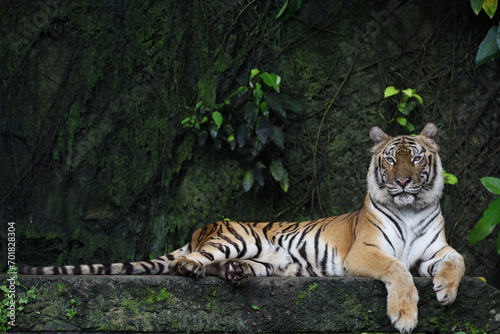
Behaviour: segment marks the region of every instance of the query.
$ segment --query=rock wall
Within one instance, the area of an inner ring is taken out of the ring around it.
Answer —
[[[500,175],[500,125],[499,62],[490,62],[475,68],[474,55],[489,28],[497,23],[482,13],[476,17],[467,1],[400,0],[304,1],[305,5],[286,20],[275,20],[286,1],[213,0],[209,1],[141,1],[40,0],[36,1],[8,1],[0,7],[0,104],[0,234],[5,233],[9,221],[16,222],[16,262],[35,266],[132,261],[154,258],[183,245],[196,228],[222,218],[244,221],[310,220],[358,210],[364,200],[371,143],[367,134],[371,125],[378,125],[391,135],[409,132],[395,120],[399,98],[384,99],[384,88],[415,89],[423,100],[407,117],[418,133],[429,120],[440,126],[437,140],[445,169],[459,178],[458,185],[445,187],[442,203],[448,241],[465,257],[468,276],[483,276],[492,284],[500,284],[500,261],[495,244],[497,230],[480,244],[468,245],[469,234],[494,196],[481,186],[480,177]],[[283,132],[283,147],[272,144],[256,156],[224,142],[218,147],[210,135],[202,148],[197,135],[181,123],[196,114],[202,120],[200,101],[207,115],[217,107],[225,124],[237,129],[245,122],[246,106],[254,94],[230,97],[240,86],[248,86],[252,68],[281,76],[280,93],[274,95],[268,122]],[[270,162],[279,161],[288,173],[289,185],[286,194],[272,176]],[[0,272],[7,270],[7,242],[0,242]],[[243,187],[244,176],[255,171],[258,180],[247,193]]]
[[[386,290],[382,282],[366,278],[251,278],[245,286],[236,287],[217,278],[210,277],[197,280],[182,277],[162,276],[21,276],[19,290],[36,288],[36,298],[30,300],[23,311],[16,317],[16,327],[10,330],[17,332],[92,332],[203,333],[377,333],[394,331],[386,315]],[[500,333],[500,292],[477,278],[465,277],[461,283],[457,300],[450,307],[439,307],[432,289],[432,280],[425,278],[414,278],[419,293],[419,325],[415,333]]]

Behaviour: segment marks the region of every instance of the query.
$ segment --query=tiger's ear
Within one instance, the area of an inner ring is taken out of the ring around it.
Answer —
[[[428,138],[433,140],[437,137],[438,133],[438,129],[437,127],[434,123],[430,122],[426,124],[420,135]]]
[[[377,126],[373,126],[370,130],[369,135],[371,139],[375,145],[390,138],[387,134],[386,134]]]

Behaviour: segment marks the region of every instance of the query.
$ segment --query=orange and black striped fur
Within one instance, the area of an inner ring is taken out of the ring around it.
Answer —
[[[339,216],[303,222],[274,222],[244,223],[232,221],[220,221],[197,230],[188,244],[174,252],[153,260],[143,262],[31,268],[27,267],[21,268],[24,274],[168,274],[194,277],[217,276],[236,284],[243,284],[250,276],[362,276],[375,278],[385,283],[388,292],[387,313],[395,327],[402,332],[409,332],[416,327],[418,294],[409,271],[414,270],[423,276],[433,277],[437,299],[443,306],[451,303],[456,299],[458,285],[464,273],[463,257],[447,244],[439,201],[442,193],[443,183],[443,173],[435,139],[438,131],[435,124],[428,123],[419,136],[399,136],[391,138],[378,127],[370,129],[370,137],[374,143],[373,156],[368,173],[368,193],[360,211]]]

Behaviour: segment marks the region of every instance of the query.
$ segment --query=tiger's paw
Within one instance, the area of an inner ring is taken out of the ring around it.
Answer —
[[[169,271],[172,275],[181,276],[187,276],[195,278],[200,278],[205,276],[205,267],[201,263],[187,259],[183,257],[179,257],[171,263],[169,267]]]
[[[407,291],[394,291],[388,295],[387,313],[394,327],[402,333],[411,333],[418,323],[418,310],[417,306],[418,300],[418,292],[414,286],[409,289],[404,289]]]
[[[445,275],[437,274],[433,281],[433,288],[436,294],[437,299],[440,304],[444,306],[452,304],[455,300],[457,296],[457,293],[459,282],[447,279]]]
[[[231,259],[226,264],[225,278],[234,284],[241,285],[245,283],[251,275],[251,270],[248,264],[244,262],[240,261],[236,259]]]

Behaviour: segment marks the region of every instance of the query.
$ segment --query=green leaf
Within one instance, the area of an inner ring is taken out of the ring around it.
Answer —
[[[252,151],[251,152],[252,156],[255,157],[260,153],[263,147],[263,143],[259,140],[257,138],[254,142],[254,146]]]
[[[407,109],[408,111],[408,115],[416,106],[417,105],[415,101],[410,101],[411,102],[408,102],[406,110]]]
[[[454,185],[458,183],[458,179],[455,175],[447,173],[444,169],[443,171],[444,183],[452,185]]]
[[[256,86],[253,93],[255,99],[257,104],[259,104],[262,99],[263,95],[263,92],[261,88],[263,86],[259,83],[256,83]]]
[[[223,119],[221,114],[217,111],[215,111],[212,113],[212,117],[214,121],[218,128],[220,128],[222,124]]]
[[[406,127],[410,132],[413,132],[415,129],[413,125],[409,122],[407,122]]]
[[[413,93],[412,97],[416,99],[417,99],[417,100],[419,104],[423,104],[423,99],[417,94]]]
[[[282,189],[286,194],[289,188],[289,182],[288,175],[286,170],[284,170],[283,177],[280,183]]]
[[[245,141],[249,138],[250,138],[251,133],[249,128],[247,125],[243,124],[238,128],[237,138],[238,144],[241,149],[244,145]]]
[[[478,15],[483,5],[484,1],[485,0],[470,0],[472,9],[476,15]]]
[[[260,103],[260,109],[262,112],[264,116],[269,117],[269,106],[267,102],[264,101]]]
[[[413,90],[410,88],[409,88],[405,90],[402,90],[403,93],[409,97],[412,97],[413,93]]]
[[[494,228],[500,221],[500,196],[488,205],[488,208],[484,211],[483,216],[473,229],[469,237],[469,243],[473,244],[478,242],[490,235]]]
[[[230,124],[226,123],[227,124],[224,124],[223,128],[225,132],[228,136],[232,134],[233,134],[234,130]]]
[[[283,168],[282,163],[279,161],[274,161],[271,163],[270,170],[271,168],[271,173],[274,179],[279,182],[281,187],[284,192],[287,192],[289,187],[289,182],[288,175],[287,171]]]
[[[247,171],[247,172],[245,175],[243,182],[243,187],[245,192],[248,192],[251,188],[253,186],[254,180],[254,172],[252,171]]]
[[[204,102],[200,101],[196,104],[195,109],[195,111],[199,109],[201,106],[202,108],[203,103]]]
[[[263,186],[264,184],[264,179],[263,174],[262,163],[258,162],[254,167],[254,175],[255,179],[260,186]]]
[[[257,105],[253,102],[248,102],[245,106],[245,110],[244,117],[251,129],[253,129],[257,118],[258,109]]]
[[[484,187],[490,192],[497,195],[500,195],[500,178],[492,177],[484,177],[480,179]]]
[[[397,117],[396,119],[398,123],[402,126],[406,126],[407,123],[407,119],[403,117]]]
[[[399,93],[399,90],[396,89],[392,86],[390,86],[386,88],[384,92],[384,98],[386,98],[395,95]]]
[[[408,116],[409,116],[410,112],[412,109],[410,104],[411,102],[407,104],[406,103],[402,103],[400,106],[403,108],[398,108],[398,109],[403,115]],[[413,107],[414,106],[417,104],[413,103]]]
[[[286,117],[286,113],[284,107],[283,95],[270,91],[264,91],[264,97],[270,108],[277,111],[284,117]]]
[[[208,137],[208,133],[207,132],[203,130],[198,136],[198,142],[200,147],[203,147],[205,144]]]
[[[229,143],[231,150],[234,150],[236,145],[236,143],[235,138],[233,134],[232,134],[227,138],[227,142]]]
[[[497,43],[497,34],[498,26],[492,26],[489,30],[486,36],[481,43],[479,47],[476,55],[475,62],[476,67],[477,67],[484,63],[488,61],[492,61],[500,57],[500,51],[499,47]]]
[[[260,76],[264,83],[273,88],[279,93],[279,85],[281,81],[281,77],[275,74],[265,72],[261,74],[260,75]]]
[[[270,131],[270,137],[273,142],[280,148],[283,150],[284,148],[284,137],[283,133],[279,127],[277,126],[271,126]]]
[[[250,84],[249,82],[250,87],[254,88],[253,87],[252,79],[256,76],[254,75],[257,75],[260,71],[257,69],[253,69],[251,70],[250,79]]]
[[[486,223],[483,218],[479,220],[479,221],[474,227],[469,237],[469,244],[474,244],[482,240],[491,234],[493,228]]]
[[[262,144],[265,144],[270,133],[270,123],[268,118],[266,117],[260,117],[256,131],[258,137]]]
[[[498,2],[497,0],[485,0],[483,3],[482,7],[490,18],[491,19],[495,13],[497,8]]]
[[[276,17],[276,18],[278,22],[282,22],[287,20],[296,12],[301,9],[304,5],[304,0],[287,0]]]
[[[283,178],[286,171],[283,167],[281,162],[279,161],[273,160],[270,167],[271,173],[274,179],[279,182],[282,181]]]
[[[276,17],[276,19],[278,19],[283,15],[287,8],[289,3],[289,0],[286,0],[284,4],[280,10]]]
[[[218,133],[218,129],[217,125],[212,122],[209,125],[209,130],[212,137],[212,138],[216,138]]]

